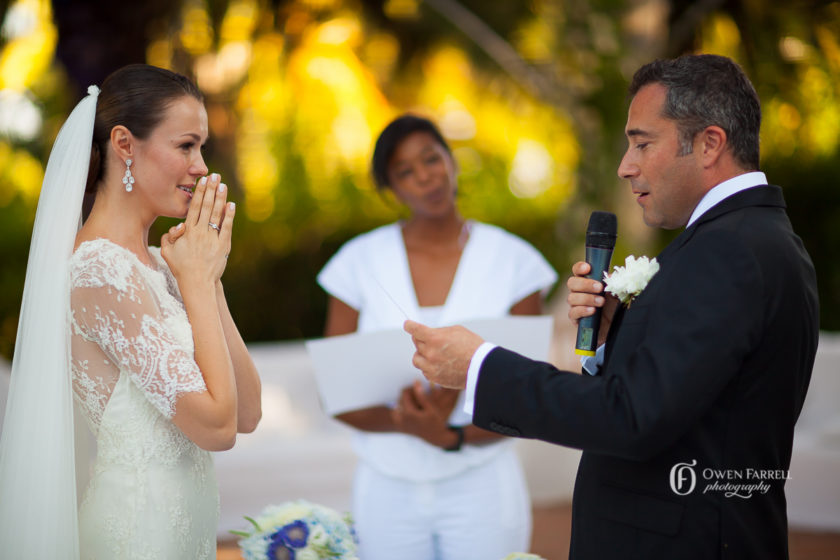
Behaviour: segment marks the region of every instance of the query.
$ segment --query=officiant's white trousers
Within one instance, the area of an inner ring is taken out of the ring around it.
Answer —
[[[512,552],[528,550],[531,530],[531,512],[528,492],[516,453],[511,447],[485,463],[453,477],[431,482],[415,482],[388,477],[360,462],[355,476],[353,516],[360,543],[360,558],[364,560],[477,560],[500,559]]]

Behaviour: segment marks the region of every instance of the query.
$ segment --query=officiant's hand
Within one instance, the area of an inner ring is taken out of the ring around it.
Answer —
[[[196,185],[185,222],[169,230],[161,239],[161,254],[169,266],[178,282],[182,292],[188,287],[207,284],[214,285],[219,281],[225,268],[229,251],[235,208],[233,203],[226,204],[227,188],[221,181],[219,174],[215,174],[202,178]]]
[[[444,448],[452,445],[452,432],[448,427],[448,419],[454,407],[458,397],[459,391],[434,386],[427,391],[419,381],[403,389],[396,407],[392,409],[392,419],[398,431],[416,436],[433,445]]]
[[[461,326],[431,328],[408,319],[404,324],[404,328],[411,336],[416,349],[412,362],[430,382],[453,389],[463,389],[466,384],[467,371],[473,354],[483,342],[483,338]]]
[[[591,267],[588,263],[580,261],[574,264],[572,268],[573,275],[568,279],[567,284],[569,291],[567,301],[570,307],[568,315],[572,322],[577,325],[580,319],[594,314],[596,308],[601,307],[602,311],[598,339],[599,345],[604,343],[613,317],[619,301],[614,295],[604,292],[604,283],[585,277],[591,272]]]
[[[441,411],[444,416],[448,419],[454,409],[461,391],[457,389],[452,389],[443,387],[436,385],[432,385],[425,393],[432,405]]]

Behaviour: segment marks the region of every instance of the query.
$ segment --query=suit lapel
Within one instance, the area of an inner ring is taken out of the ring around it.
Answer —
[[[723,200],[700,216],[696,221],[679,236],[663,251],[663,255],[670,250],[672,251],[687,243],[700,226],[731,212],[741,210],[748,207],[766,206],[786,208],[781,188],[773,185],[766,185],[748,188],[733,195]]]
[[[606,368],[610,360],[612,350],[615,346],[613,341],[619,329],[625,313],[626,308],[623,304],[619,304],[619,306],[616,310],[612,320],[605,344],[604,364],[599,369],[597,375],[601,375]]]
[[[770,206],[786,208],[786,206],[781,188],[773,185],[764,185],[746,189],[726,198],[700,216],[692,226],[695,227],[700,224],[714,219],[724,214],[737,210],[753,206]]]

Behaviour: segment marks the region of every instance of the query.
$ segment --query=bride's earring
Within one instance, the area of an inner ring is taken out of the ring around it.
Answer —
[[[126,162],[126,169],[125,174],[122,180],[125,187],[126,192],[132,192],[135,180],[131,172],[130,167],[132,164],[132,160],[127,158]]]

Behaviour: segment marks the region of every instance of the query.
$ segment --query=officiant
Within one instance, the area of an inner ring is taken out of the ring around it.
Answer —
[[[388,190],[411,212],[408,218],[376,229],[348,241],[320,272],[317,280],[329,295],[326,336],[400,328],[407,315],[434,326],[514,314],[539,315],[544,291],[556,282],[556,273],[531,245],[498,227],[465,219],[457,210],[457,166],[447,142],[432,122],[416,115],[403,115],[391,122],[377,138],[371,165],[377,187]],[[521,467],[510,439],[472,425],[463,408],[463,394],[457,390],[418,385],[403,388],[402,392],[380,406],[338,414],[337,418],[355,428],[354,447],[360,459],[353,486],[353,515],[360,542],[360,557],[369,560],[462,560],[466,558],[501,558],[512,552],[528,549],[530,538],[530,505]]]
[[[468,408],[476,425],[501,433],[543,440],[583,450],[573,497],[571,559],[643,558],[648,559],[777,559],[789,557],[784,483],[789,474],[794,426],[805,398],[816,351],[819,321],[815,274],[811,260],[788,220],[781,188],[769,184],[759,169],[760,101],[744,72],[728,57],[693,55],[653,62],[637,70],[629,89],[632,97],[625,132],[629,144],[617,173],[628,181],[649,227],[683,230],[657,258],[661,268],[628,307],[602,291],[602,283],[585,278],[590,266],[578,262],[569,281],[570,318],[575,321],[603,308],[602,361],[580,376],[493,346],[461,327],[434,329],[410,321],[406,325],[418,348],[413,361],[433,383],[466,389]]]

